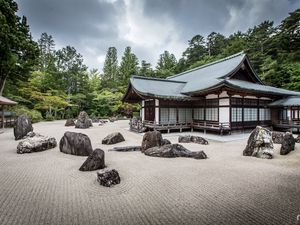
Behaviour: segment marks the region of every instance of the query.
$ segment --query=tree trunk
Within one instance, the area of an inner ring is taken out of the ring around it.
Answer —
[[[7,77],[6,75],[5,77],[1,77],[0,80],[0,96],[2,96],[4,89]]]

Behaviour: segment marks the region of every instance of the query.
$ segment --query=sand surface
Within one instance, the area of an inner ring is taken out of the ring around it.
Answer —
[[[101,141],[108,133],[120,131],[127,141],[113,146],[140,145],[143,136],[128,131],[128,121],[120,121],[84,130],[64,127],[64,121],[34,123],[34,131],[46,135],[54,136],[58,142],[66,130],[85,133],[89,136],[92,142],[93,148],[102,148],[105,152],[106,164],[108,168],[118,170],[121,177],[121,184],[108,188],[99,185],[96,180],[96,171],[90,172],[79,172],[79,168],[87,157],[68,155],[60,152],[58,147],[42,152],[20,155],[15,152],[18,142],[14,140],[12,128],[7,130],[0,137],[0,225],[30,225],[55,224],[59,225],[136,224],[220,224],[228,225],[263,224],[281,225],[286,224],[297,224],[296,218],[300,211],[300,144],[296,144],[296,150],[285,156],[279,156],[280,145],[276,145],[275,159],[267,160],[241,156],[246,143],[246,139],[227,142],[210,141],[208,146],[193,144],[183,144],[190,150],[204,150],[210,159],[204,160],[198,160],[187,158],[176,158],[172,159],[148,157],[139,152],[118,152],[106,151],[112,147],[103,145]],[[171,135],[170,139],[173,143],[177,142],[177,135]]]

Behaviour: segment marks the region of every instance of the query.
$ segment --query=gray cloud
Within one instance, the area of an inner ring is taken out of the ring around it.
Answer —
[[[117,47],[120,59],[125,47],[130,45],[140,60],[145,59],[155,65],[159,55],[165,50],[172,52],[179,58],[182,52],[187,46],[187,41],[197,34],[206,35],[214,31],[227,35],[238,30],[245,31],[249,28],[265,20],[272,20],[277,24],[292,11],[300,7],[300,2],[296,0],[230,0],[224,1],[216,0],[125,0],[40,0],[17,0],[20,9],[19,14],[27,16],[33,35],[37,40],[42,32],[46,32],[54,37],[58,48],[68,45],[72,45],[84,56],[85,62],[90,68],[102,69],[107,48],[111,46]]]

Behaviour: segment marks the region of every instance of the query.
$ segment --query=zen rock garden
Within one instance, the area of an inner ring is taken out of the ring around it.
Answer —
[[[105,152],[99,148],[93,150],[91,141],[87,134],[68,131],[64,133],[59,143],[60,152],[77,156],[88,156],[79,169],[81,171],[90,171],[101,170],[97,172],[97,180],[99,184],[108,187],[119,184],[121,179],[117,170],[106,168],[105,159]],[[207,159],[208,157],[204,151],[191,151],[179,143],[191,143],[203,145],[208,145],[208,141],[204,138],[200,136],[188,135],[180,135],[178,138],[178,143],[172,143],[167,139],[163,139],[162,134],[158,131],[148,131],[143,136],[141,144],[136,146],[122,146],[114,147],[107,151],[126,152],[132,152],[139,151],[145,155],[153,157],[171,158],[182,157],[198,159]],[[280,155],[286,155],[295,149],[295,143],[300,143],[300,136],[294,138],[292,134],[288,132],[273,132],[263,127],[257,126],[250,134],[246,147],[243,152],[243,156],[251,156],[266,159],[272,159],[274,155],[274,144],[281,144]],[[43,151],[48,149],[55,148],[57,145],[55,138],[46,136],[33,132],[33,127],[30,120],[25,114],[17,118],[14,130],[15,139],[20,141],[17,147],[17,153],[19,154]],[[65,126],[75,126],[75,128],[86,129],[92,126],[92,121],[86,112],[82,111],[79,115],[77,121],[70,119],[66,121]],[[119,132],[115,132],[107,135],[102,141],[103,145],[112,145],[126,141],[124,136]],[[105,124],[107,120],[94,119],[93,121]],[[111,123],[115,121],[115,118],[110,118]]]

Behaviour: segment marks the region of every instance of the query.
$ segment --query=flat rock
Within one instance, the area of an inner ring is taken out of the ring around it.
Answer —
[[[181,143],[194,143],[206,145],[208,144],[208,141],[202,137],[198,136],[186,135],[182,135],[178,137],[178,142]]]
[[[259,126],[257,126],[251,133],[248,140],[247,145],[243,152],[244,157],[245,156],[251,156],[260,158],[269,159],[273,158],[274,150],[274,148],[272,138],[272,132],[265,128],[263,128]]]
[[[99,169],[101,169],[105,168],[105,154],[103,150],[99,149],[95,149],[89,156],[79,169],[81,171],[91,171]]]
[[[294,150],[295,148],[295,138],[294,138],[292,133],[288,132],[287,131],[284,135],[280,151],[280,155],[285,155]]]
[[[110,134],[107,136],[102,140],[102,144],[107,144],[107,145],[119,143],[125,141],[125,140],[123,136],[120,132],[117,132]]]
[[[273,143],[278,144],[282,144],[284,135],[285,134],[284,132],[272,131],[272,139]]]
[[[93,151],[90,139],[89,138],[87,135],[81,133],[69,132],[65,132],[64,136],[61,139],[59,145],[60,151],[64,153],[69,154],[81,156],[89,156]]]
[[[124,147],[113,147],[115,148],[108,150],[111,151],[126,152],[137,151],[141,151],[141,146],[126,146]]]
[[[53,148],[55,148],[57,145],[56,139],[53,137],[44,136],[39,134],[35,134],[34,136],[30,137],[29,136],[25,139],[19,142],[19,143],[17,147],[17,153],[20,154],[27,153],[38,152],[46,150]]]
[[[26,115],[20,115],[17,119],[15,123],[14,130],[14,132],[15,140],[19,140],[23,138],[25,136],[30,132],[33,131],[32,123],[31,122],[30,118]]]
[[[75,120],[73,119],[67,119],[65,125],[66,126],[75,126]]]
[[[100,184],[101,185],[107,187],[111,187],[113,185],[119,184],[121,180],[118,172],[114,169],[105,171],[97,172],[97,180]]]
[[[144,134],[141,147],[141,151],[143,152],[148,149],[154,147],[158,147],[162,145],[163,141],[163,139],[161,133],[158,131],[149,131]]]
[[[208,157],[207,156],[203,151],[193,152],[187,149],[183,146],[179,144],[167,144],[169,145],[165,145],[158,147],[153,147],[146,150],[145,150],[144,154],[149,156],[158,157],[174,158],[177,157],[186,157],[198,159],[205,159]]]
[[[75,128],[86,129],[92,126],[92,124],[91,120],[90,120],[88,115],[85,111],[81,111],[76,122],[75,127]]]

